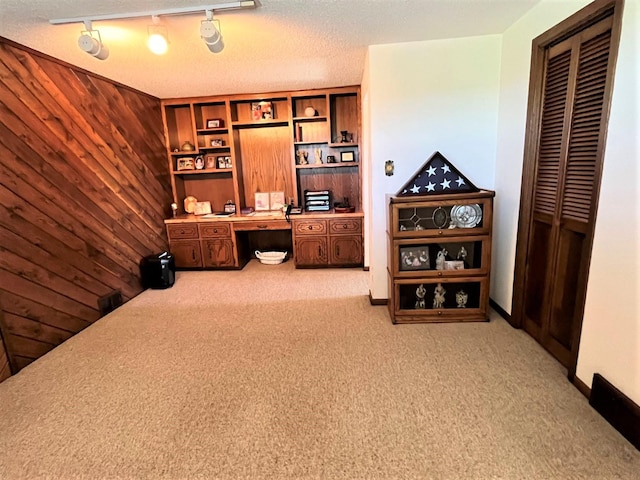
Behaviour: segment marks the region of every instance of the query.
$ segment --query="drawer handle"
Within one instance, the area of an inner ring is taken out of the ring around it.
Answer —
[[[348,228],[346,224],[344,224],[343,227],[343,229],[347,229]]]
[[[440,229],[438,233],[440,234],[438,235],[440,235],[444,234],[443,233],[442,229],[441,231]]]
[[[438,272],[438,276],[442,276],[442,272]]]
[[[311,226],[310,224],[308,227],[309,230],[312,230],[313,228],[312,224]]]
[[[442,315],[442,311],[438,311],[437,315],[438,313],[438,315]]]
[[[185,234],[185,230],[183,229],[181,229],[180,232],[180,234]]]
[[[257,225],[257,228],[261,229],[265,229],[268,228],[268,225]]]

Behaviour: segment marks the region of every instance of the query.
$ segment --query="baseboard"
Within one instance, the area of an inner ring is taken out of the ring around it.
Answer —
[[[511,324],[511,315],[508,313],[499,305],[492,299],[490,298],[489,300],[489,304],[491,308],[497,312],[501,317]]]
[[[370,304],[376,306],[380,306],[387,305],[388,303],[388,299],[374,299],[372,296],[371,291],[369,291],[369,296]]]
[[[590,399],[591,394],[591,390],[588,385],[587,385],[574,375],[572,379],[571,378],[571,382],[577,389],[579,391],[588,399]]]
[[[633,445],[640,451],[640,407],[598,373],[594,374],[589,403],[600,414]]]

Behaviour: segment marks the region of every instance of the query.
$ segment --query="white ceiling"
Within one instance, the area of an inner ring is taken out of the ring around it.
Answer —
[[[106,61],[97,60],[79,49],[77,42],[83,24],[50,25],[51,19],[162,10],[180,7],[214,6],[230,0],[113,0],[0,0],[0,35],[80,67],[161,98],[308,89],[360,84],[362,76],[367,47],[371,45],[461,37],[501,33],[540,0],[260,0],[258,9],[219,13],[214,16],[220,21],[225,44],[225,50],[219,54],[210,53],[199,36],[199,25],[205,14],[161,17],[169,33],[169,52],[163,56],[153,55],[145,45],[150,17],[93,22],[111,53]]]

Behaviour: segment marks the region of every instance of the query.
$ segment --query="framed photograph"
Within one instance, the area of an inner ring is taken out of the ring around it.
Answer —
[[[399,271],[426,270],[430,270],[430,263],[429,252],[427,248],[422,246],[409,246],[403,247],[399,247],[400,259]]]
[[[222,139],[212,139],[211,142],[211,146],[214,147],[220,147],[224,146],[224,140]]]
[[[200,155],[195,158],[195,168],[196,170],[200,170],[204,169],[205,165],[205,162],[203,156]]]
[[[220,128],[224,127],[224,121],[221,119],[217,118],[215,119],[207,119],[206,122],[206,128],[209,129]]]
[[[177,159],[177,170],[180,171],[189,170],[193,170],[195,169],[194,160],[192,157],[182,157]]]
[[[255,211],[268,211],[270,208],[270,196],[269,192],[255,192]]]
[[[275,118],[275,114],[272,102],[264,101],[259,102],[255,102],[251,103],[251,113],[253,121],[267,120]]]
[[[230,156],[225,156],[224,158],[225,164],[225,168],[232,168],[232,161]]]
[[[212,213],[211,204],[209,201],[205,201],[201,202],[196,202],[194,208],[194,214],[197,215],[201,215],[210,214]]]
[[[226,168],[226,157],[221,156],[217,156],[219,157],[216,157],[217,163],[217,167],[218,169],[222,169]]]
[[[270,192],[270,209],[273,210],[281,210],[284,206],[285,202],[285,198],[283,190],[279,192]]]
[[[354,162],[355,160],[355,156],[354,151],[343,151],[345,152],[341,152],[341,162]]]
[[[215,169],[216,167],[216,156],[210,154],[205,156],[205,168],[208,169]]]

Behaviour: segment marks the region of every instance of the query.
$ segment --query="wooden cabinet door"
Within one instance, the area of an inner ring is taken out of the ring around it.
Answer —
[[[209,239],[201,241],[204,264],[205,267],[235,267],[233,242],[229,239]]]
[[[359,235],[345,235],[343,236],[336,236],[330,237],[329,259],[329,263],[333,265],[345,266],[346,265],[359,265],[363,263],[362,246],[362,237]]]
[[[320,266],[328,264],[327,247],[327,238],[323,236],[302,236],[295,238],[294,247],[294,258],[296,266]]]
[[[200,244],[198,240],[182,240],[178,241],[170,241],[170,250],[174,257],[175,261],[175,266],[178,268],[202,268],[202,258],[200,248]]]

